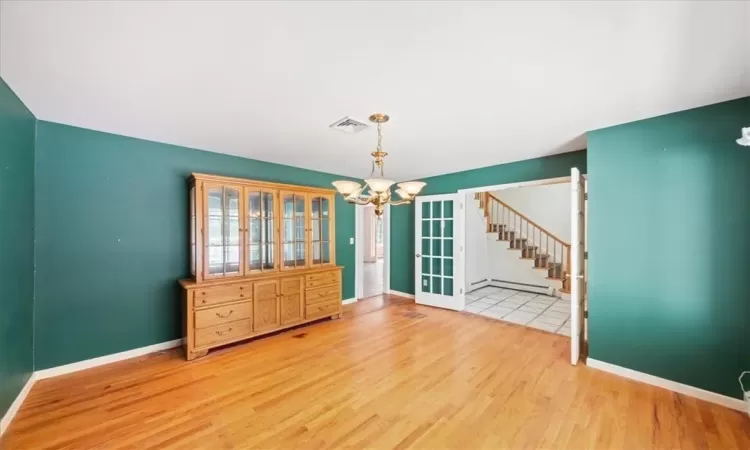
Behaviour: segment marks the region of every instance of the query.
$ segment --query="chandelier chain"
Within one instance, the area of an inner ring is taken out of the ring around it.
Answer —
[[[377,132],[378,138],[376,150],[377,152],[381,152],[382,150],[382,139],[381,124],[379,121],[377,124]]]

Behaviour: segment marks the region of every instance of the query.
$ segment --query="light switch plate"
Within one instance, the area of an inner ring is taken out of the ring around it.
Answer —
[[[354,243],[354,238],[352,237],[350,237],[350,245],[353,245]]]

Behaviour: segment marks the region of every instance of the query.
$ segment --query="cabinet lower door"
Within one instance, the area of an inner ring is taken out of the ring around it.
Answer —
[[[280,327],[279,306],[279,283],[276,279],[266,281],[258,281],[254,283],[254,293],[253,297],[254,309],[254,332],[258,333],[274,329]]]
[[[281,279],[280,316],[281,325],[287,325],[302,321],[304,308],[303,289],[304,277],[298,277],[285,278]]]

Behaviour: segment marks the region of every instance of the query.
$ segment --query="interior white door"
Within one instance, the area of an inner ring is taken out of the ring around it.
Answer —
[[[578,169],[572,167],[571,174],[571,237],[572,235],[570,276],[571,292],[571,362],[574,366],[578,363],[584,344],[584,309],[585,287],[585,193],[584,181]]]
[[[415,225],[415,302],[420,304],[456,310],[463,310],[465,306],[465,297],[457,269],[460,250],[458,233],[461,228],[462,215],[458,211],[461,207],[460,194],[447,194],[443,195],[421,196],[416,198]]]

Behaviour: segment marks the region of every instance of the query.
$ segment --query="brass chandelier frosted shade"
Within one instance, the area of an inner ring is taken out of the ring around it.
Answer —
[[[335,186],[339,193],[346,197],[358,190],[361,186],[359,183],[351,181],[345,180],[335,181],[332,184]]]
[[[387,179],[378,177],[379,178],[374,178],[366,179],[365,182],[375,193],[379,195],[385,193],[395,182]]]
[[[369,120],[377,124],[378,139],[376,150],[370,154],[374,157],[370,177],[364,180],[364,185],[357,182],[346,180],[335,181],[332,183],[347,202],[362,205],[371,204],[375,206],[375,212],[377,216],[382,216],[386,204],[397,205],[410,203],[426,184],[420,181],[411,181],[399,183],[395,192],[401,199],[393,201],[390,188],[397,183],[384,177],[384,159],[387,153],[382,150],[382,135],[381,124],[388,121],[389,117],[384,114],[377,113],[370,116]],[[366,188],[369,193],[362,195]],[[375,173],[379,169],[379,175]]]

